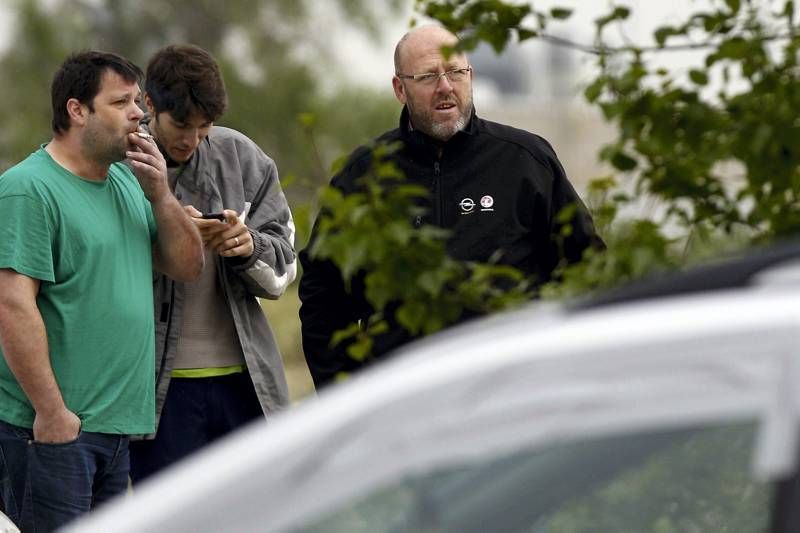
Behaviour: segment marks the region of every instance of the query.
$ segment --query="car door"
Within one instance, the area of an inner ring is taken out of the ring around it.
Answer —
[[[578,312],[523,310],[464,326],[411,347],[392,360],[296,408],[268,424],[248,428],[140,487],[131,497],[74,523],[67,531],[531,531],[762,531],[770,526],[777,482],[794,474],[797,414],[789,391],[800,390],[795,375],[800,327],[800,291],[749,289],[615,305]]]

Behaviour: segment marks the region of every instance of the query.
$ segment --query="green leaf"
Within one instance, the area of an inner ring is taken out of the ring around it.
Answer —
[[[793,21],[795,9],[793,0],[789,0],[785,2],[783,12],[782,10],[782,15],[790,21]]]
[[[630,9],[624,6],[617,6],[614,11],[614,17],[617,19],[623,20],[628,19],[631,13]]]
[[[741,6],[741,1],[739,0],[725,0],[726,3],[730,10],[733,14],[737,14],[740,10]]]
[[[359,323],[352,323],[344,329],[336,331],[332,336],[330,344],[332,348],[344,341],[352,338],[359,332],[360,328]]]
[[[606,80],[604,77],[600,77],[588,86],[587,87],[584,92],[584,96],[589,103],[594,103],[599,98],[606,86]]]
[[[637,161],[628,155],[621,151],[616,151],[611,158],[610,161],[613,166],[619,170],[624,171],[631,171],[637,167]]]
[[[750,46],[746,40],[741,37],[734,37],[721,43],[716,54],[721,58],[727,58],[737,60],[744,59],[747,57],[750,50]]]
[[[417,335],[422,328],[422,326],[427,317],[426,308],[419,302],[411,301],[404,304],[397,309],[395,315],[399,324],[412,334]]]
[[[553,19],[564,20],[568,18],[573,14],[573,10],[568,8],[552,8],[550,11],[550,15]]]
[[[656,29],[654,33],[654,37],[659,47],[663,47],[665,45],[668,38],[676,34],[675,28],[671,26],[664,26]]]
[[[446,276],[443,276],[441,272],[435,270],[433,271],[428,271],[424,272],[418,277],[417,282],[418,286],[430,295],[435,296],[439,295],[446,280]]]
[[[350,279],[358,271],[365,267],[364,261],[368,255],[368,249],[365,241],[360,241],[352,244],[349,248],[343,262],[339,266],[345,279]]]
[[[390,237],[387,244],[393,245],[406,246],[411,241],[416,231],[406,220],[398,220],[389,223],[385,228],[386,234]]]
[[[603,29],[607,25],[612,22],[627,19],[630,15],[630,9],[626,7],[622,6],[616,6],[610,14],[606,15],[595,20],[596,28],[597,26],[598,31]]]
[[[369,334],[374,336],[384,334],[389,332],[389,328],[388,323],[384,320],[380,320],[371,325],[366,329]]]
[[[384,269],[377,269],[367,274],[365,282],[365,295],[374,308],[382,310],[391,301],[397,299],[397,294],[396,287],[393,287],[393,278]]]
[[[693,83],[697,85],[706,86],[709,80],[707,73],[703,71],[695,69],[689,70],[689,77]]]
[[[567,224],[573,220],[577,211],[577,206],[575,203],[571,203],[561,209],[557,214],[556,219],[559,224]]]
[[[355,360],[361,362],[365,361],[370,356],[373,344],[372,338],[368,336],[362,336],[355,342],[348,346],[347,351],[348,355]]]

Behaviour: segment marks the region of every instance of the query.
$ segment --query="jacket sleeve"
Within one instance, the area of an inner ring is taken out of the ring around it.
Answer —
[[[312,257],[310,251],[318,235],[319,216],[314,225],[308,245],[299,255],[302,268],[302,274],[299,285],[300,311],[303,350],[310,373],[317,389],[333,381],[339,373],[353,371],[364,365],[347,354],[348,341],[343,341],[334,346],[330,343],[335,332],[343,329],[369,315],[369,308],[364,299],[361,281],[357,278],[353,280],[349,289],[345,285],[340,271],[332,261]],[[352,165],[348,165],[340,174],[333,178],[331,185],[347,192],[352,191],[353,175],[359,175]]]
[[[236,258],[226,258],[227,262],[242,280],[250,293],[259,298],[278,299],[296,277],[296,259],[294,249],[295,228],[291,212],[279,182],[277,169],[273,161],[267,157],[262,183],[249,203],[245,203],[244,221],[253,239],[254,249],[252,256],[243,262]]]
[[[559,261],[563,260],[570,264],[580,261],[585,250],[591,247],[600,250],[605,249],[605,244],[596,232],[592,218],[588,210],[568,179],[560,162],[551,148],[550,168],[552,169],[553,177],[551,196],[550,223],[550,236],[558,247],[557,254]],[[559,221],[559,213],[564,209],[570,207],[574,209],[572,216],[567,222]],[[566,236],[560,239],[561,229],[567,225],[571,226]]]
[[[299,286],[299,295],[301,302],[300,313],[303,349],[308,368],[317,390],[335,380],[338,373],[355,371],[362,364],[347,355],[347,341],[332,346],[331,341],[334,333],[345,328],[359,319],[355,309],[353,296],[346,291],[339,271],[331,261],[311,259],[307,249],[299,253],[303,271]]]

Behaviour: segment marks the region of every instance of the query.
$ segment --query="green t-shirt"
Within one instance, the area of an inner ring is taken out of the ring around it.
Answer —
[[[131,170],[119,162],[111,166],[106,180],[101,182],[82,179],[55,163],[43,147],[0,176],[0,268],[8,268],[41,281],[37,302],[46,327],[51,365],[67,406],[81,418],[83,431],[123,434],[145,434],[154,432],[154,336],[151,247],[156,237],[156,227],[151,208]],[[0,420],[31,428],[35,412],[9,369],[4,357],[0,357]]]

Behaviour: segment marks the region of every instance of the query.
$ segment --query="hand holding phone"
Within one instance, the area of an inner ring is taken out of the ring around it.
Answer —
[[[199,231],[204,244],[206,244],[218,234],[227,230],[230,226],[227,222],[224,212],[213,212],[203,213],[191,206],[184,207],[191,218],[194,220],[195,224]],[[213,221],[218,221],[222,222],[221,224]]]

